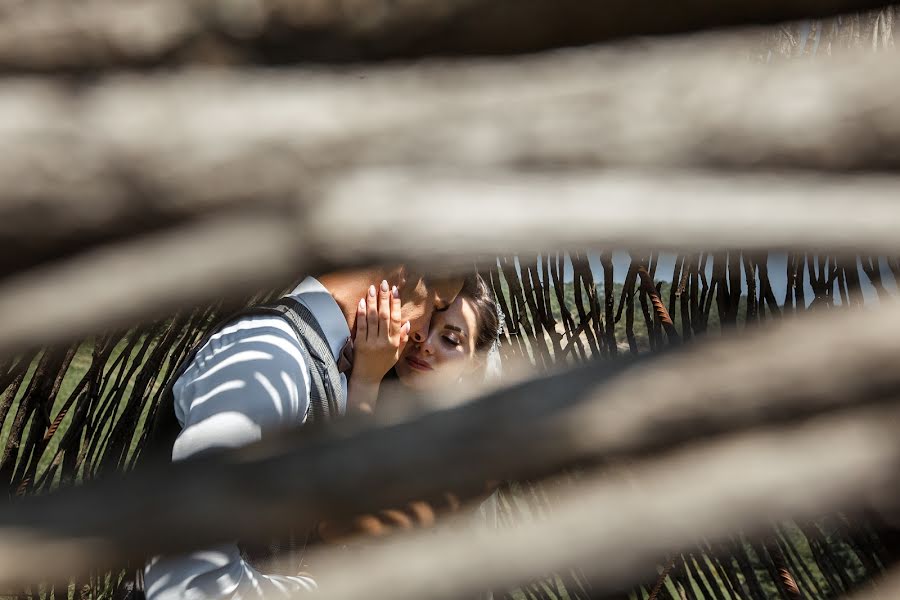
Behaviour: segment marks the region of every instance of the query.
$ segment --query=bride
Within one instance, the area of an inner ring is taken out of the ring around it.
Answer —
[[[348,389],[348,410],[370,412],[375,409],[381,385],[385,378],[396,378],[401,385],[419,391],[425,391],[471,378],[494,380],[500,378],[498,348],[502,325],[496,303],[487,285],[478,274],[468,276],[455,301],[444,310],[435,310],[426,336],[419,340],[409,338],[409,323],[400,324],[401,305],[394,288],[391,297],[380,302],[372,291],[358,303],[353,352],[352,368]]]
[[[371,413],[376,410],[380,388],[386,379],[395,379],[402,386],[418,391],[424,391],[474,378],[478,381],[497,381],[500,375],[499,340],[502,330],[502,317],[491,292],[481,276],[470,275],[456,300],[444,310],[434,312],[427,334],[418,340],[408,338],[409,324],[400,322],[401,304],[396,293],[380,304],[372,285],[367,296],[358,303],[351,372],[348,389],[348,411]],[[397,530],[431,526],[438,515],[457,512],[462,503],[454,493],[446,492],[437,497],[410,503],[404,507],[380,511],[376,514],[362,515],[344,523],[322,522],[317,527],[318,538],[327,543],[344,543],[354,536],[382,536]],[[488,500],[481,508],[483,518],[491,522],[494,505]],[[468,501],[484,501],[494,489],[489,483],[483,493]]]

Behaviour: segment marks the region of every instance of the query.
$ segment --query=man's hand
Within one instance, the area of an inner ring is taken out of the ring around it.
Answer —
[[[452,515],[458,515],[463,507],[473,508],[485,501],[498,488],[498,482],[485,482],[484,487],[478,487],[457,493],[446,491],[424,500],[410,502],[399,508],[383,510],[338,521],[321,521],[315,529],[319,539],[326,544],[335,544],[364,546],[375,541],[403,531],[430,528]]]

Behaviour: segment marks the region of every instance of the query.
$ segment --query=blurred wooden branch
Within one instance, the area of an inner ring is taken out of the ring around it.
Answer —
[[[282,285],[299,274],[368,263],[416,260],[426,265],[468,269],[476,256],[574,247],[739,248],[744,250],[774,248],[826,249],[830,252],[900,252],[896,231],[900,230],[900,179],[889,176],[735,175],[679,171],[532,172],[365,169],[325,177],[293,203],[259,202],[238,211],[223,190],[223,208],[187,193],[182,210],[194,206],[199,216],[181,217],[181,224],[108,244],[91,227],[77,228],[76,222],[95,218],[97,203],[73,204],[62,211],[70,220],[70,231],[46,227],[44,241],[49,247],[60,234],[89,250],[62,256],[55,262],[8,275],[0,283],[0,352],[7,353],[31,346],[67,342],[114,327],[163,316],[181,306],[240,296],[254,289]],[[39,219],[18,219],[17,207],[0,220],[9,235],[42,237]],[[124,210],[103,218],[109,227],[120,221],[136,226]],[[10,244],[5,260],[30,262],[27,253],[16,253]],[[403,236],[394,235],[401,217],[406,226]],[[266,177],[260,187],[280,184]]]
[[[76,342],[89,335],[111,330],[131,328],[137,321],[167,317],[182,308],[220,300],[236,300],[296,278],[306,265],[296,253],[298,245],[284,214],[259,210],[212,216],[195,223],[188,223],[86,251],[66,260],[39,267],[0,282],[0,321],[5,328],[0,335],[0,351],[9,356],[21,349]]]
[[[474,254],[607,244],[664,248],[796,248],[897,253],[897,181],[889,177],[797,173],[781,178],[760,171],[785,168],[827,171],[896,170],[900,156],[900,72],[892,56],[770,65],[740,61],[741,36],[708,36],[699,40],[562,52],[547,56],[448,64],[438,62],[331,73],[309,70],[287,75],[257,72],[233,74],[192,71],[170,76],[121,76],[78,87],[26,79],[0,82],[0,146],[17,149],[0,157],[0,274],[7,276],[0,290],[0,351],[20,348],[26,342],[48,344],[161,314],[175,305],[219,298],[230,285],[277,285],[288,274],[415,255],[422,260],[470,260]],[[250,206],[272,218],[267,241],[224,227],[223,251],[187,251],[202,279],[173,264],[170,283],[153,288],[164,304],[148,298],[125,302],[113,288],[130,285],[148,269],[172,263],[141,247],[162,238],[189,248],[193,226],[213,237],[211,217],[240,220]],[[112,272],[96,254],[114,254],[120,241],[129,266]],[[236,255],[257,244],[259,270],[252,278]],[[415,224],[402,239],[392,235],[400,215]],[[76,267],[95,283],[90,296],[82,296]],[[741,177],[723,169],[717,174],[672,169],[743,168]],[[44,302],[51,292],[85,302]],[[443,225],[444,219],[461,219],[454,230]],[[29,309],[47,305],[49,314]]]
[[[873,501],[886,508],[894,500],[889,491],[896,482],[891,472],[897,468],[900,451],[894,442],[897,429],[884,421],[897,418],[897,411],[876,411],[750,434],[694,446],[625,470],[606,469],[602,476],[586,476],[555,504],[551,513],[538,520],[501,531],[459,531],[438,536],[420,535],[363,553],[351,578],[347,576],[346,553],[309,558],[325,595],[332,600],[370,599],[415,600],[423,597],[452,600],[493,586],[514,587],[542,573],[578,566],[590,577],[596,594],[618,592],[655,567],[662,555],[691,547],[701,540],[720,540],[737,531],[752,533],[779,519],[813,517],[828,511],[858,508]]]
[[[900,356],[900,306],[892,302],[872,310],[830,313],[750,335],[634,361],[599,362],[504,389],[457,408],[373,429],[344,421],[328,432],[299,437],[290,432],[218,457],[208,457],[117,480],[106,480],[4,506],[0,514],[0,585],[70,576],[74,569],[107,566],[159,552],[172,552],[227,539],[252,539],[315,519],[340,518],[398,504],[445,490],[482,486],[487,479],[539,477],[553,474],[563,467],[645,456],[672,449],[705,436],[717,436],[766,425],[787,424],[825,414],[842,413],[849,424],[865,410],[893,410],[900,377],[894,366]],[[814,477],[834,477],[829,490],[852,489],[873,464],[854,465],[838,460],[832,464],[839,472],[803,467],[796,493]],[[863,429],[873,442],[866,459],[885,460],[881,434],[891,430],[890,457],[896,454],[895,421],[882,417]],[[820,440],[848,460],[861,457],[839,437]],[[818,507],[832,496],[810,493],[802,500],[788,492],[797,508]],[[34,559],[53,550],[54,563]],[[854,439],[860,431],[849,425],[844,434]],[[285,472],[304,473],[304,477],[278,477]],[[508,452],[510,448],[529,448],[528,453]]]
[[[859,591],[852,596],[852,600],[889,600],[900,597],[900,570],[896,566],[881,578],[873,582],[868,583]]]
[[[370,169],[343,172],[320,188],[321,204],[307,214],[308,236],[316,248],[328,248],[320,254],[344,265],[367,255],[384,260],[388,256],[412,256],[451,264],[465,254],[489,255],[593,246],[687,250],[706,248],[764,250],[769,248],[814,249],[853,254],[864,249],[891,255],[900,250],[895,233],[900,222],[900,208],[894,200],[900,188],[900,179],[891,175],[843,176],[801,173],[738,173],[684,170],[637,170],[501,171],[430,169]],[[381,257],[376,240],[389,239],[398,215],[411,224]],[[347,217],[358,213],[361,204],[365,206],[365,218]],[[343,232],[340,241],[328,233],[338,228]]]
[[[0,145],[18,150],[0,160],[0,191],[5,205],[76,197],[123,212],[123,198],[174,211],[183,203],[210,207],[240,200],[282,198],[302,191],[325,172],[374,165],[550,169],[620,166],[857,170],[896,169],[900,164],[900,73],[894,55],[867,55],[766,65],[743,61],[741,37],[707,36],[699,40],[560,52],[534,57],[342,70],[331,73],[318,70],[226,72],[195,70],[167,76],[120,76],[77,87],[35,79],[0,81]]]
[[[279,64],[302,61],[353,61],[434,55],[511,54],[585,44],[634,35],[678,33],[722,26],[768,24],[792,19],[815,18],[885,7],[884,0],[786,0],[781,2],[744,0],[727,3],[704,0],[685,6],[663,2],[637,3],[620,0],[594,3],[577,0],[406,0],[398,3],[385,0],[359,0],[331,2],[312,0],[136,0],[124,3],[113,0],[91,0],[74,4],[61,0],[33,0],[29,2],[7,3],[0,13],[0,69],[10,71],[86,70],[192,62],[258,63]]]

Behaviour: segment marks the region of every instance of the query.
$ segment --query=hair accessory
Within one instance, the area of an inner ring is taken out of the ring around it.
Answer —
[[[495,304],[498,321],[498,326],[495,338],[491,349],[499,351],[501,343],[502,336],[505,330],[505,316],[499,303],[495,301]]]

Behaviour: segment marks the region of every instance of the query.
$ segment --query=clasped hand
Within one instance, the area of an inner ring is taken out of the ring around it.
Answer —
[[[389,370],[397,363],[409,339],[410,325],[408,321],[401,324],[401,302],[396,286],[390,288],[387,281],[382,281],[379,287],[371,285],[366,296],[360,300],[357,308],[356,327],[353,348],[353,368],[350,383],[350,408],[366,412],[372,412],[380,383]]]

